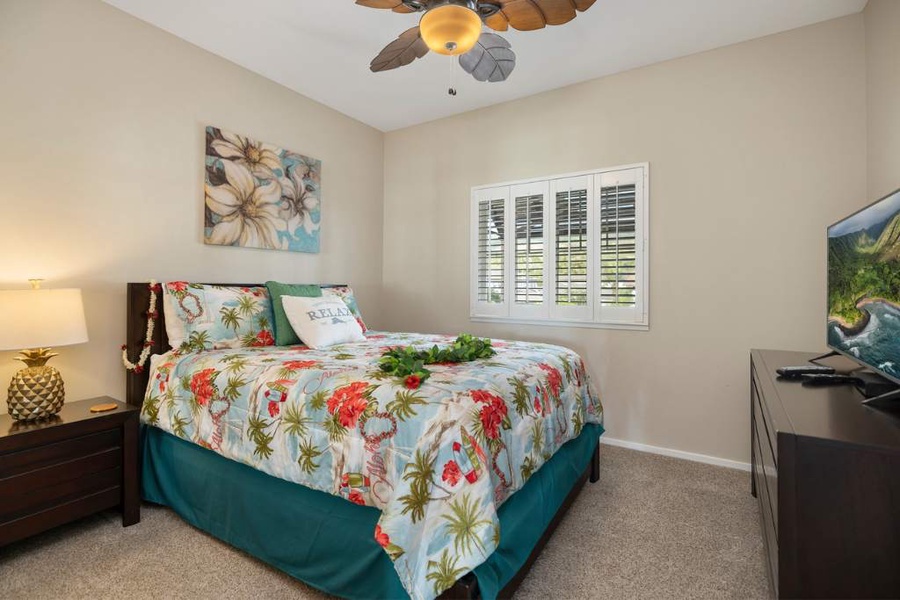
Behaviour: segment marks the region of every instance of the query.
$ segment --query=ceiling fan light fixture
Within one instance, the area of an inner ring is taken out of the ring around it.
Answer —
[[[472,49],[478,41],[482,28],[481,16],[472,8],[472,2],[463,3],[447,3],[432,8],[422,16],[419,26],[421,36],[431,51],[446,55],[456,55],[465,53]]]

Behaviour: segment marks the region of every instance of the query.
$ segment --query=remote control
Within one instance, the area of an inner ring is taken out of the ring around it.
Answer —
[[[861,380],[853,376],[834,374],[810,374],[802,377],[803,385],[816,386],[839,385],[854,384],[861,383]]]
[[[801,379],[804,375],[823,374],[835,374],[835,369],[831,367],[815,365],[806,365],[804,366],[791,366],[778,368],[776,372],[781,378],[794,380]]]

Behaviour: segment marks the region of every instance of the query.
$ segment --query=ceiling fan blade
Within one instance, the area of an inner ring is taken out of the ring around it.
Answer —
[[[370,71],[375,72],[385,71],[407,65],[428,53],[429,49],[421,37],[418,26],[414,26],[399,35],[397,39],[388,44],[370,63]]]
[[[502,10],[509,22],[510,26],[521,31],[528,31],[540,29],[546,26],[546,22],[543,14],[531,0],[509,0],[503,4]]]
[[[547,25],[560,25],[568,22],[576,17],[576,10],[573,4],[570,0],[532,0],[534,4],[543,15],[544,20]]]
[[[512,27],[518,30],[527,31],[541,29],[548,25],[560,25],[568,22],[576,17],[576,11],[585,11],[592,6],[596,0],[501,0],[501,9],[502,13]]]
[[[499,35],[484,31],[473,49],[459,57],[459,63],[461,67],[479,81],[500,82],[506,80],[515,68],[516,56],[511,49],[510,43]]]
[[[367,7],[381,9],[394,9],[403,5],[402,0],[356,0],[356,4]]]
[[[509,21],[503,13],[498,11],[498,12],[484,19],[484,22],[487,26],[496,31],[507,31],[509,26]]]

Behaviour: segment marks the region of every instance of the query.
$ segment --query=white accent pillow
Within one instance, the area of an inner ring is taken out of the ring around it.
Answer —
[[[312,297],[282,296],[282,302],[285,313],[293,329],[304,344],[311,348],[317,349],[343,343],[365,341],[362,329],[348,305],[338,297],[332,296]]]

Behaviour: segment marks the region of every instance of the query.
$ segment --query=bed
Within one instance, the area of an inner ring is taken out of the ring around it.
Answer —
[[[602,432],[602,408],[577,354],[558,346],[496,341],[497,355],[489,360],[435,366],[427,384],[413,388],[378,371],[375,362],[385,348],[401,345],[424,346],[447,344],[452,337],[368,331],[366,341],[318,351],[299,346],[207,350],[203,352],[166,352],[154,356],[151,369],[128,373],[127,401],[142,408],[142,479],[144,499],[171,507],[189,523],[324,591],[346,597],[507,597],[514,591],[586,480],[598,478],[598,440]],[[138,349],[144,342],[149,292],[147,284],[128,284],[128,347]],[[169,349],[164,323],[159,319],[152,341],[156,349]]]

